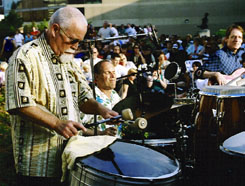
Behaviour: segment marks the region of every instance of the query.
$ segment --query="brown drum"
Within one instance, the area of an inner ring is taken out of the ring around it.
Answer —
[[[215,152],[219,150],[219,145],[226,139],[235,134],[245,129],[245,117],[244,113],[245,107],[245,87],[223,86],[208,86],[204,88],[204,90],[199,92],[200,96],[199,111],[196,117],[195,123],[196,127],[194,136],[195,152],[195,156],[198,164],[201,161],[206,164],[206,158],[212,159],[215,163],[217,156],[216,158]]]

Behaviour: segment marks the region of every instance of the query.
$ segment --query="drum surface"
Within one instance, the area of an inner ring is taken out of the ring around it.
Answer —
[[[233,153],[234,154],[243,155],[245,158],[245,132],[241,132],[231,137],[224,141],[224,142],[220,148],[221,148],[221,150],[229,154]]]
[[[222,86],[215,85],[211,86],[206,86],[203,90],[198,93],[201,95],[216,96],[227,97],[240,97],[245,96],[245,87],[237,86]]]
[[[80,163],[95,169],[109,174],[140,179],[159,179],[171,177],[175,175],[179,172],[179,165],[177,161],[159,152],[147,147],[136,144],[117,141],[108,148],[101,152],[97,154],[88,157],[84,159],[80,160]]]

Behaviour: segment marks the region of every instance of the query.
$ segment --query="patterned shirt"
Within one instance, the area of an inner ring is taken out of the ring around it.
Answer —
[[[62,120],[72,120],[80,122],[80,114],[78,105],[82,104],[92,97],[92,92],[78,66],[74,62],[61,63],[48,44],[43,34],[36,40],[30,42],[18,49],[10,59],[9,66],[6,73],[6,109],[11,115],[12,138],[15,164],[17,173],[27,176],[56,177],[60,176],[61,155],[64,143],[63,138],[54,131],[41,126],[32,121],[27,118],[16,115],[12,111],[23,107],[36,106],[47,112],[52,114]]]
[[[121,99],[117,92],[114,90],[112,90],[110,98],[109,98],[97,87],[95,87],[96,96],[96,100],[104,106],[109,109],[112,109]],[[94,116],[92,115],[85,115],[85,117],[83,119],[83,123],[93,123],[94,121]],[[103,131],[104,130],[106,129],[106,123],[105,125],[104,123],[99,125],[99,130]],[[97,117],[97,121],[103,120],[102,116],[98,115]]]
[[[206,70],[206,71],[217,72],[221,72],[222,74],[229,75],[233,73],[237,69],[242,67],[242,64],[240,63],[241,59],[241,55],[245,52],[244,51],[243,49],[239,49],[235,55],[231,50],[230,51],[226,45],[225,47],[221,49],[216,51],[214,54],[210,55],[208,61],[206,62],[200,67],[198,69],[195,73],[195,76],[198,78],[202,78],[202,74],[201,71]]]

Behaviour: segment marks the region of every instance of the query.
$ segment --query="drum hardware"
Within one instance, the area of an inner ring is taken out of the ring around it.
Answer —
[[[217,126],[220,127],[222,126],[222,122],[224,117],[225,112],[221,111],[220,111],[222,99],[217,98],[216,100],[217,104],[216,115]]]
[[[189,172],[192,172],[194,167],[194,161],[193,154],[191,151],[191,147],[192,131],[194,128],[194,124],[190,124],[191,122],[191,118],[188,118],[188,120],[186,120],[180,115],[181,113],[180,107],[177,107],[176,110],[177,111],[176,116],[177,120],[176,120],[175,124],[177,127],[175,132],[176,142],[175,151],[175,155],[181,163],[181,166],[183,178],[183,182],[186,182],[188,178],[189,174]],[[193,103],[193,99],[176,99],[175,101],[177,102],[182,101],[186,101],[186,103]],[[186,105],[190,105],[188,104],[183,104]]]

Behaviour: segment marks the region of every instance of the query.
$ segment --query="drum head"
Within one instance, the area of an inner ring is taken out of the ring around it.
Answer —
[[[173,176],[179,173],[179,164],[177,160],[157,151],[147,147],[133,143],[128,143],[120,141],[117,141],[106,149],[100,152],[83,159],[78,160],[85,166],[92,168],[114,176],[127,177],[138,179],[159,179],[168,178]]]
[[[212,96],[227,97],[244,97],[245,95],[245,87],[237,86],[224,86],[214,85],[212,86],[206,86],[203,90],[199,92],[199,94],[204,95]]]
[[[222,151],[223,151],[229,154],[239,155],[245,157],[245,132],[242,132],[237,134],[233,136],[232,136],[226,140],[224,142],[222,146],[220,147]]]

